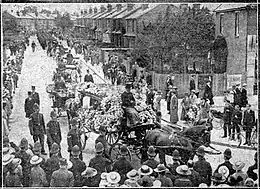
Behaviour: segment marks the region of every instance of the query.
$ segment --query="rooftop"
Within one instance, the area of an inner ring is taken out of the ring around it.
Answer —
[[[144,9],[145,10],[141,9],[140,9],[136,12],[127,17],[126,19],[134,19],[139,17],[150,11],[156,7],[160,5],[161,4],[149,4],[148,8]]]
[[[126,7],[126,10],[128,11],[121,11],[123,12],[115,17],[113,18],[117,19],[124,18],[134,13],[140,9],[141,9],[141,6],[139,4],[135,4],[132,10],[130,11],[129,12]]]
[[[234,4],[221,4],[214,10],[212,11],[217,12],[222,12],[231,11],[243,8],[245,8],[249,5],[251,4],[248,3],[238,3]]]
[[[109,12],[108,12],[105,14],[99,17],[99,19],[102,18],[107,18],[107,16],[111,15],[116,12],[117,12],[117,8],[115,7]]]
[[[17,18],[31,19],[35,19],[35,14],[33,15],[27,14],[23,15],[20,11],[19,13],[19,17],[16,12],[12,12],[8,11],[6,12],[8,13],[14,17]]]

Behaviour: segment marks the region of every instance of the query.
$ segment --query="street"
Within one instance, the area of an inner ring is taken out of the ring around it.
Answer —
[[[37,38],[34,36],[30,38],[30,42],[35,41],[36,45],[36,50],[34,54],[29,46],[26,51],[21,75],[19,76],[18,87],[14,96],[13,101],[14,108],[10,120],[11,123],[10,140],[17,144],[18,144],[23,137],[27,138],[30,144],[33,144],[32,136],[30,136],[28,124],[28,120],[25,116],[24,107],[24,102],[28,92],[31,88],[32,84],[36,86],[36,90],[40,96],[40,112],[44,114],[45,124],[50,120],[50,115],[52,103],[46,90],[46,86],[52,83],[52,78],[53,72],[57,66],[55,60],[52,58],[47,56],[45,51],[41,48]],[[231,162],[234,162],[238,160],[243,160],[245,163],[245,170],[254,163],[254,158],[255,150],[251,149],[235,148],[230,147],[232,151],[232,157]],[[68,122],[67,118],[64,113],[64,116],[59,118],[59,121],[61,125],[62,139],[61,145],[62,153],[61,151],[63,157],[67,158],[70,156],[67,152],[67,144]],[[94,149],[94,142],[97,136],[96,134],[92,133],[87,141],[87,145],[83,153],[83,159],[88,166],[88,164],[90,159],[95,156]],[[229,140],[220,138],[223,132],[223,130],[212,130],[211,137],[211,141],[225,144],[229,144]],[[206,158],[210,163],[214,171],[219,163],[223,162],[223,155],[206,155]],[[89,67],[103,77],[103,74],[100,67],[93,67],[90,63],[82,62],[83,68],[82,80],[83,79],[87,68]],[[169,115],[166,111],[166,104],[165,100],[162,100],[162,114],[164,119],[169,120]],[[219,106],[223,106],[223,97],[214,97],[215,104]],[[257,110],[257,98],[254,96],[249,99],[255,110]],[[227,146],[216,145],[212,145],[223,153]],[[94,81],[98,84],[104,82],[94,74]],[[46,136],[45,138],[45,149],[48,153],[49,150],[46,143]],[[167,163],[171,163],[171,158],[167,156]],[[80,57],[80,61],[84,61],[82,57]],[[179,116],[180,114],[181,108],[179,107]],[[179,99],[179,106],[180,106],[181,99]],[[183,124],[181,121],[179,124]]]

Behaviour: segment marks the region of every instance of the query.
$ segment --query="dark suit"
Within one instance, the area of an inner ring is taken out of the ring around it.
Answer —
[[[246,107],[247,102],[248,104],[247,95],[247,90],[244,88],[243,87],[241,94],[241,103],[242,107]]]
[[[28,98],[30,97],[26,98],[24,107],[26,115],[26,118],[29,118],[32,113],[34,113],[33,106],[36,102],[35,101],[33,98]]]
[[[204,95],[202,96],[210,101],[210,105],[213,105],[214,103],[213,99],[213,95],[212,88],[210,86],[206,85],[205,88]]]
[[[195,85],[195,81],[196,80],[192,79],[190,81],[190,91],[193,90],[195,90],[196,86]]]
[[[51,149],[51,147],[53,143],[57,143],[59,146],[62,138],[61,135],[60,125],[58,121],[54,121],[52,120],[47,123],[47,143],[50,151]]]
[[[32,93],[32,97],[35,101],[35,103],[37,103],[40,107],[40,101],[39,94],[37,92],[33,92],[35,93]]]
[[[235,90],[234,101],[234,103],[235,105],[239,105],[241,108],[242,103],[241,102],[241,92],[237,87]]]
[[[249,110],[248,112],[247,109],[244,113],[243,124],[243,129],[245,130],[246,134],[246,142],[250,144],[251,133],[253,128],[255,124],[255,114],[253,110]]]
[[[45,167],[46,176],[48,183],[50,183],[52,174],[53,174],[53,172],[59,169],[59,158],[60,160],[59,156],[54,156],[54,155],[52,156],[48,159],[47,160],[44,167]]]
[[[71,128],[73,129],[70,129],[67,135],[68,151],[69,153],[70,151],[70,157],[72,157],[71,151],[72,147],[75,147],[73,146],[78,145],[80,149],[81,152],[80,153],[79,158],[82,160],[83,159],[82,154],[82,148],[80,140],[80,134],[81,136],[80,130],[76,128],[77,129]]]
[[[233,165],[229,162],[231,161],[226,160],[225,162],[219,165],[218,166],[213,175],[216,173],[218,173],[219,168],[222,166],[226,166],[228,168],[229,172],[228,178],[231,174],[232,175],[236,172],[233,168]]]
[[[71,169],[69,170],[73,173],[75,181],[74,184],[74,186],[79,187],[81,186],[81,183],[82,179],[81,174],[86,168],[86,164],[81,160],[77,158],[74,158],[70,159],[73,165]]]
[[[229,137],[231,134],[231,120],[233,109],[232,105],[230,104],[228,104],[228,105],[224,107],[224,112],[223,116],[224,126],[223,125],[224,133],[225,138],[227,136],[227,132]]]
[[[238,135],[240,132],[240,126],[238,125],[241,125],[242,116],[242,112],[240,110],[236,110],[236,108],[233,112],[232,116],[231,120],[232,118],[232,136],[233,140],[235,136],[235,132],[236,130]]]
[[[119,183],[122,184],[123,184],[126,179],[126,174],[132,170],[133,168],[133,167],[130,162],[125,159],[125,157],[120,158],[118,161],[116,161],[112,169],[112,171],[115,171],[119,173],[121,177],[121,179]]]
[[[208,162],[203,158],[204,159],[199,159],[198,161],[194,163],[194,170],[198,172],[199,173],[201,177],[201,181],[202,183],[206,183],[209,187],[211,183],[212,168],[209,162]]]
[[[45,124],[44,121],[43,114],[39,113],[34,113],[30,115],[29,126],[31,135],[33,135],[34,144],[39,138],[41,145],[42,149],[41,147],[42,152],[45,152],[44,147],[44,134],[46,134]]]

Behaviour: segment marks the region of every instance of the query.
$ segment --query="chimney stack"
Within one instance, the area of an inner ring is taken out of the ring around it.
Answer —
[[[148,8],[149,6],[149,4],[142,4],[142,10],[144,10]]]
[[[106,8],[102,5],[100,9],[101,14],[102,13],[106,11]]]
[[[200,9],[200,4],[193,4],[193,9],[198,10]]]
[[[118,4],[116,5],[117,9],[118,12],[122,10],[122,4]]]
[[[112,10],[112,5],[110,4],[108,4],[107,7],[108,12],[111,12]]]
[[[89,10],[89,14],[92,14],[93,13],[93,9],[91,7]]]
[[[20,15],[19,11],[16,12],[17,16],[21,16]]]
[[[183,12],[184,11],[188,10],[188,4],[180,4],[180,8]]]
[[[127,11],[129,11],[133,10],[134,4],[127,4]]]
[[[95,15],[98,11],[98,10],[95,6],[94,11]]]

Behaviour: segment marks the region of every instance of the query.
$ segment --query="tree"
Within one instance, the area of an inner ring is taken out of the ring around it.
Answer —
[[[63,31],[63,32],[67,29],[69,29],[73,27],[73,22],[70,17],[70,14],[69,13],[65,13],[61,16],[62,15],[58,14],[55,20],[56,22],[56,26],[61,28]]]
[[[169,5],[164,15],[159,15],[155,23],[144,25],[137,37],[136,50],[134,51],[139,51],[140,56],[147,56],[151,58],[146,64],[153,69],[154,65],[161,65],[157,68],[162,74],[164,65],[171,65],[171,71],[175,71],[177,73],[187,73],[187,63],[190,58],[200,57],[206,57],[211,46],[211,43],[214,39],[214,20],[208,9],[204,8],[194,9],[196,8],[190,8],[184,11],[176,10],[173,6]],[[156,64],[152,63],[156,61]]]
[[[6,32],[15,33],[19,32],[19,27],[15,18],[12,18],[8,19],[3,19],[3,32]]]

